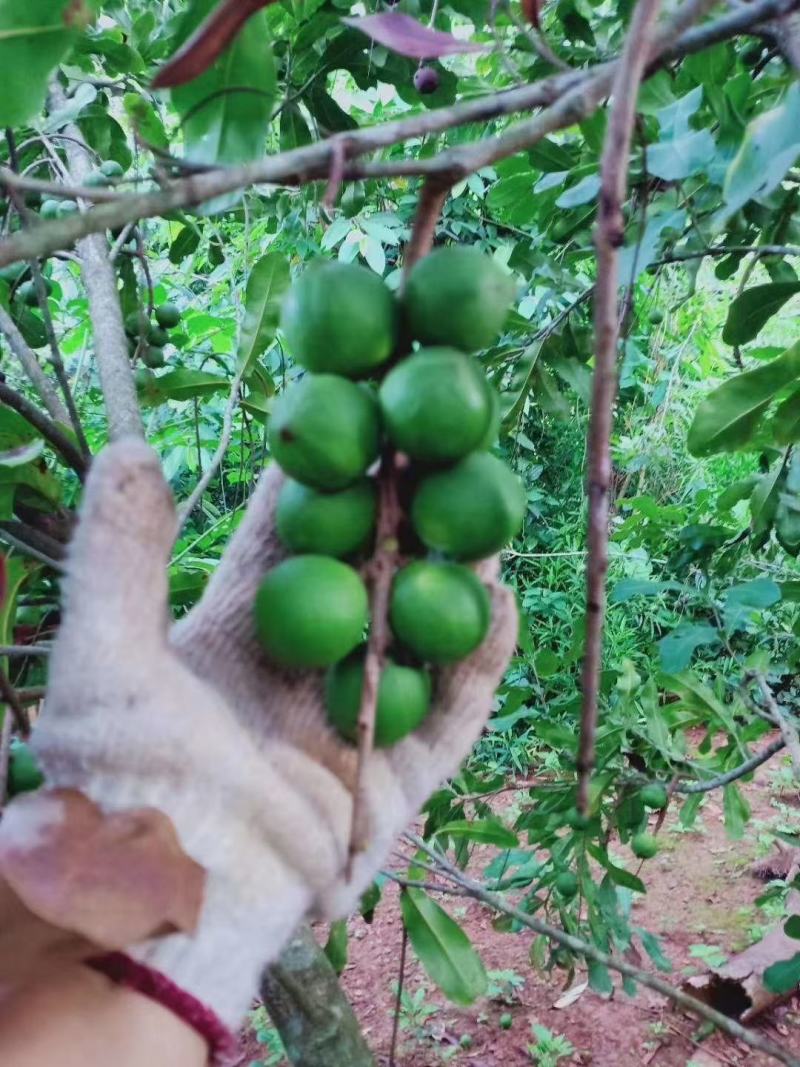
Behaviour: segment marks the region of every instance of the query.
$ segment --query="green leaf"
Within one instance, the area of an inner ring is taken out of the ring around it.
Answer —
[[[667,591],[680,591],[685,588],[682,584],[671,580],[661,581],[655,581],[647,579],[624,579],[614,584],[609,597],[609,602],[616,604],[625,603],[636,596],[655,596]]]
[[[781,445],[788,445],[800,440],[800,388],[790,394],[786,399],[779,404],[775,411],[772,421],[772,431],[775,441]]]
[[[770,579],[761,578],[733,586],[726,592],[724,600],[724,615],[726,628],[731,631],[739,627],[750,615],[753,611],[762,610],[778,602],[781,598],[781,590],[777,583]]]
[[[784,925],[783,929],[786,936],[796,939],[800,939],[800,915],[794,914],[789,917]]]
[[[737,503],[750,497],[759,479],[757,475],[752,475],[735,482],[726,489],[719,497],[717,501],[717,509],[720,511],[730,511]]]
[[[501,396],[501,408],[503,425],[510,426],[515,424],[522,414],[529,394],[533,384],[533,375],[542,347],[542,341],[534,341],[521,354],[514,365],[510,382]]]
[[[266,12],[262,11],[251,16],[233,42],[210,68],[187,84],[172,90],[172,101],[181,118],[186,154],[195,163],[214,165],[244,163],[262,158],[266,150],[266,135],[275,95],[276,77]],[[216,5],[216,0],[194,0],[180,27],[179,42],[185,41]]]
[[[308,144],[312,141],[311,133],[302,112],[296,104],[285,104],[280,115],[280,150],[284,151],[303,146]]]
[[[777,995],[783,995],[789,993],[800,984],[800,951],[789,959],[778,962],[767,967],[763,974],[763,983],[769,991]]]
[[[248,370],[274,339],[279,322],[281,302],[290,281],[289,265],[285,256],[275,253],[268,253],[260,259],[251,272],[247,284],[244,314],[240,334],[238,352],[238,367]]]
[[[449,999],[459,1004],[468,1005],[486,992],[487,976],[484,967],[471,942],[459,925],[435,902],[419,889],[407,889],[399,895],[404,924],[415,952],[429,976]]]
[[[461,837],[487,844],[493,844],[503,848],[512,848],[518,845],[518,838],[516,834],[498,822],[487,820],[477,820],[473,821],[459,820],[447,823],[436,830],[436,834],[448,834],[455,837]]]
[[[566,190],[556,201],[556,206],[566,209],[572,208],[596,200],[600,187],[600,177],[596,174],[590,174],[581,179],[578,183]]]
[[[736,297],[730,306],[722,335],[723,342],[730,345],[742,345],[755,338],[766,323],[791,297],[800,291],[800,280],[799,281],[773,282],[749,288]]]
[[[800,342],[771,362],[733,377],[711,392],[700,404],[690,427],[687,441],[689,450],[695,456],[705,456],[725,451],[732,451],[746,444],[752,437],[762,415],[778,392],[800,376]]]
[[[672,632],[657,642],[659,650],[661,669],[670,674],[683,671],[687,668],[696,650],[701,647],[720,643],[719,630],[705,623],[682,623]]]
[[[185,400],[210,395],[216,392],[225,391],[229,388],[229,382],[225,379],[208,373],[187,368],[179,368],[162,375],[156,379],[156,387],[164,399]]]
[[[730,164],[724,180],[723,191],[725,206],[719,217],[721,224],[754,197],[763,197],[779,186],[788,170],[800,154],[800,83],[794,82],[779,105],[770,111],[758,115],[748,126],[738,152]]]
[[[666,181],[678,181],[704,170],[715,154],[717,148],[709,129],[692,130],[688,121],[702,103],[703,87],[698,86],[690,92],[662,109],[658,114],[661,136],[660,142],[647,148],[647,170]]]
[[[590,988],[595,992],[602,996],[609,997],[613,994],[614,988],[610,973],[606,966],[590,958],[587,958],[588,978]]]
[[[645,950],[652,961],[659,970],[666,973],[672,971],[672,965],[670,961],[664,954],[659,939],[654,935],[648,931],[642,928],[636,928],[636,932]]]
[[[3,89],[0,95],[0,127],[21,126],[43,109],[50,75],[67,54],[78,34],[93,19],[89,3],[72,0],[4,0],[0,5],[0,68],[3,72]]]
[[[732,783],[723,788],[723,801],[724,821],[727,832],[733,839],[741,839],[744,834],[744,828],[750,817],[750,806],[736,784]]]
[[[324,947],[324,952],[337,975],[341,975],[347,965],[348,955],[348,933],[346,920],[342,919],[331,924],[328,939]]]

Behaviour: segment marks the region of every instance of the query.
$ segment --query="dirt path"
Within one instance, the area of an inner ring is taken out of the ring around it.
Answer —
[[[494,996],[463,1009],[451,1005],[437,992],[409,949],[397,1067],[432,1067],[449,1062],[459,1067],[555,1067],[572,1063],[597,1067],[768,1067],[773,1061],[717,1034],[703,1041],[697,1021],[672,1011],[663,999],[643,988],[631,999],[618,989],[610,1002],[587,990],[567,1008],[553,1007],[563,991],[564,973],[540,976],[529,963],[532,934],[495,931],[489,913],[477,903],[459,898],[443,898],[444,905],[461,921],[480,953],[489,972],[494,972]],[[768,767],[743,789],[754,813],[743,840],[733,842],[725,833],[720,795],[712,794],[706,801],[696,828],[684,833],[669,817],[662,832],[662,851],[642,872],[649,891],[645,897],[635,897],[633,921],[658,935],[674,969],[668,980],[677,982],[688,967],[704,970],[703,945],[730,955],[754,940],[773,921],[754,905],[764,887],[749,873],[752,861],[768,849],[774,828],[800,830],[794,795],[781,796],[775,781],[783,781],[778,766]],[[356,918],[351,922],[350,959],[342,979],[381,1067],[388,1063],[402,933],[395,886],[388,886],[371,926]],[[791,1001],[777,1009],[760,1024],[762,1031],[800,1055],[800,1003]],[[532,1056],[527,1047],[537,1042],[530,1027],[534,1022],[567,1039],[575,1051],[561,1059]],[[502,1029],[499,1018],[506,1012],[513,1017],[510,1029]]]

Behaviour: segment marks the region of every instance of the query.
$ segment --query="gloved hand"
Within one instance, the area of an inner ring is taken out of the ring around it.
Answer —
[[[263,965],[277,956],[299,922],[310,913],[329,918],[346,914],[384,860],[394,840],[441,781],[456,770],[482,728],[517,635],[513,595],[491,579],[492,625],[486,641],[469,659],[437,675],[435,706],[420,730],[392,748],[375,752],[368,765],[368,847],[356,860],[351,880],[344,880],[357,753],[326,724],[319,672],[284,672],[266,661],[255,636],[252,605],[262,575],[284,555],[274,532],[273,513],[281,475],[267,471],[200,604],[183,620],[170,628],[166,569],[176,532],[175,508],[154,451],[137,440],[124,440],[109,447],[94,461],[67,565],[62,626],[51,656],[48,696],[32,742],[50,786],[79,788],[106,811],[145,806],[161,809],[173,821],[185,851],[208,871],[203,908],[195,935],[174,934],[133,947],[130,954],[165,974],[235,1027],[249,1007]]]

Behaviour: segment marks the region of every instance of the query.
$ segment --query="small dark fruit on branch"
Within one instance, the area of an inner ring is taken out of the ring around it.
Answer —
[[[414,86],[419,93],[425,95],[433,93],[438,89],[440,81],[438,72],[432,67],[422,66],[414,74],[413,82]]]

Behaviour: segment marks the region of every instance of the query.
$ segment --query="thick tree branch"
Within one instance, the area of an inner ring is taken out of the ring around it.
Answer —
[[[498,912],[512,918],[520,924],[586,958],[618,972],[651,989],[691,1012],[707,1020],[734,1039],[741,1041],[790,1067],[800,1067],[800,1061],[789,1052],[757,1032],[746,1027],[658,977],[631,964],[621,958],[604,953],[588,942],[549,924],[509,904],[499,895],[489,891],[462,872],[416,834],[406,833],[406,838],[412,844],[423,851],[433,860],[441,875],[467,891],[469,895]]]
[[[55,449],[83,482],[87,469],[86,458],[64,432],[35,405],[3,381],[0,385],[0,401],[16,411],[41,434],[44,439]]]
[[[128,352],[128,344],[124,329],[116,276],[110,258],[107,240],[104,234],[94,233],[83,238],[78,244],[84,282],[86,287],[93,333],[95,355],[112,439],[128,435],[143,436],[144,432]],[[82,184],[93,170],[92,157],[77,126],[69,124],[65,127],[70,140],[65,145],[72,179]],[[50,96],[57,107],[62,107],[68,102],[59,84],[54,81]]]
[[[0,266],[69,247],[86,235],[121,227],[136,219],[161,216],[177,208],[190,207],[223,194],[262,183],[302,184],[328,177],[331,152],[329,137],[312,145],[271,156],[259,163],[189,175],[160,191],[124,196],[79,215],[46,224],[33,233],[17,233],[0,242]],[[481,149],[478,143],[439,156],[402,163],[355,163],[351,161],[368,153],[464,124],[481,122],[538,107],[546,107],[578,87],[586,87],[586,110],[562,109],[559,120],[564,127],[591,113],[611,85],[616,64],[612,62],[584,71],[571,72],[486,97],[347,133],[345,178],[383,174],[437,175],[454,179],[467,172]],[[686,3],[657,39],[658,53],[650,59],[650,73],[661,65],[747,31],[764,20],[798,10],[800,0],[756,0],[698,29],[683,29],[710,8],[710,3]],[[537,125],[503,140],[491,139],[490,159],[497,159],[527,147],[556,126],[548,124],[546,130]],[[675,40],[671,27],[676,27],[680,35]]]
[[[611,476],[610,442],[617,385],[616,363],[620,313],[618,297],[619,282],[618,269],[619,249],[624,240],[624,220],[621,207],[626,194],[629,157],[638,91],[651,47],[651,38],[660,7],[660,0],[638,0],[613,86],[613,101],[601,163],[601,185],[598,202],[597,245],[597,281],[595,287],[595,362],[588,446],[588,541],[586,611],[586,639],[582,673],[582,710],[580,739],[576,764],[578,775],[577,806],[583,815],[588,811],[590,778],[593,767],[599,696],[608,562],[609,492]]]

